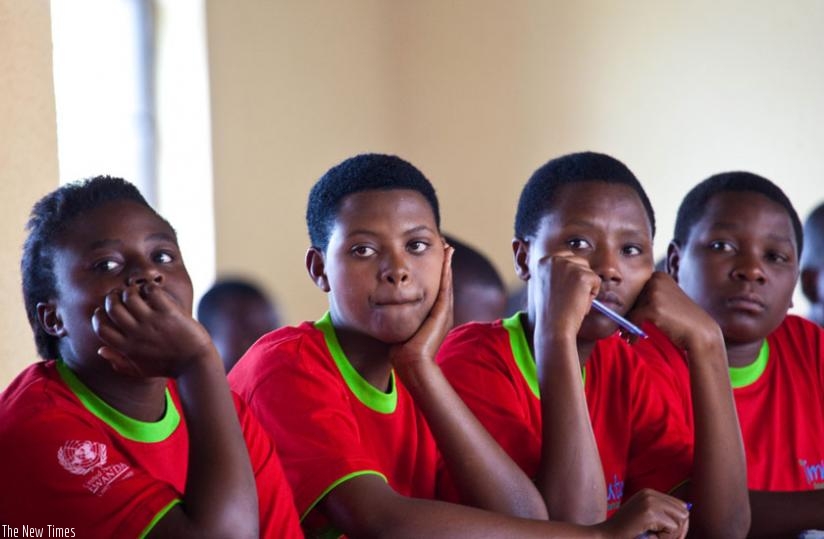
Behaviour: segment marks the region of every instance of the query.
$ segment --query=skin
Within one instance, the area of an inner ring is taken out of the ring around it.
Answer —
[[[735,537],[744,535],[749,524],[745,477],[745,462],[731,390],[719,373],[725,373],[726,361],[721,333],[717,325],[664,274],[653,274],[651,226],[639,197],[631,187],[596,181],[574,183],[559,190],[556,205],[543,217],[533,238],[513,240],[516,271],[528,284],[528,308],[525,326],[534,351],[541,388],[544,435],[537,484],[549,507],[558,508],[562,519],[594,519],[606,507],[593,505],[592,493],[601,491],[603,478],[581,380],[581,367],[585,365],[597,341],[613,334],[617,328],[613,322],[590,308],[593,297],[637,323],[650,320],[689,354],[696,422],[694,471],[689,490],[677,494],[696,503],[690,521],[695,535]],[[597,502],[605,504],[605,494]]]
[[[56,242],[54,261],[57,295],[37,305],[39,322],[49,334],[58,339],[62,359],[88,387],[110,405],[126,415],[142,421],[157,421],[165,413],[165,389],[168,377],[176,379],[190,440],[186,486],[182,503],[172,508],[152,529],[152,537],[256,537],[258,532],[257,497],[252,469],[220,359],[204,328],[191,317],[192,287],[172,229],[149,209],[132,201],[114,201],[94,209],[67,225]]]
[[[718,193],[710,200],[702,217],[692,228],[684,245],[671,244],[668,257],[670,271],[684,291],[717,321],[723,332],[730,365],[740,367],[754,363],[764,339],[780,325],[791,305],[793,290],[799,273],[796,241],[791,219],[782,206],[757,193],[750,192]],[[778,536],[796,535],[800,530],[824,527],[824,492],[817,491],[790,493],[749,491],[752,511],[752,536]]]
[[[458,488],[471,507],[402,496],[375,476],[358,476],[335,487],[316,507],[339,529],[349,536],[388,537],[546,537],[554,534],[575,537],[634,537],[647,530],[683,530],[688,517],[684,504],[658,493],[644,492],[623,511],[621,517],[592,528],[548,522],[544,504],[531,482],[484,430],[448,384],[433,358],[452,322],[451,248],[444,244],[427,200],[414,190],[363,191],[343,199],[325,252],[311,248],[305,261],[312,281],[329,295],[330,313],[343,350],[357,371],[377,388],[386,389],[393,368],[424,414]]]

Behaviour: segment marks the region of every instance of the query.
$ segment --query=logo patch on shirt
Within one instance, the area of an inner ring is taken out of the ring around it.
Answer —
[[[612,481],[607,484],[607,510],[610,511],[619,507],[622,501],[624,488],[624,481],[615,474],[614,473]]]
[[[57,456],[59,463],[69,472],[76,475],[85,475],[95,468],[105,465],[107,461],[107,446],[99,442],[71,440],[66,442],[63,446],[58,449]]]
[[[121,478],[130,477],[133,473],[128,465],[122,462],[106,466],[108,458],[107,447],[104,443],[89,441],[70,440],[64,443],[57,451],[57,458],[62,467],[74,475],[88,476],[87,480],[83,483],[84,487],[94,494],[101,495],[107,490],[112,483]]]
[[[816,489],[820,489],[824,488],[824,458],[819,462],[808,463],[807,459],[799,459],[799,464],[803,471],[806,482],[812,487]]]

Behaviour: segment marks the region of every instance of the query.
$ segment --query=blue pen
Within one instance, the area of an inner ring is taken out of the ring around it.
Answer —
[[[643,330],[596,299],[593,299],[592,304],[593,307],[605,316],[610,319],[629,332],[642,338],[647,338],[648,336]]]

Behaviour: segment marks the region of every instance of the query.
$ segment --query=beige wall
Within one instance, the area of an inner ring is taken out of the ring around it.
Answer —
[[[58,184],[55,112],[52,76],[51,35],[48,0],[0,0],[0,291],[3,297],[0,317],[0,391],[24,366],[36,360],[34,343],[26,318],[22,300],[19,265],[25,225],[29,210],[35,201]]]
[[[218,272],[246,272],[260,279],[282,299],[289,321],[318,317],[326,303],[322,293],[314,289],[302,267],[307,240],[303,222],[305,199],[312,182],[340,159],[362,151],[396,152],[419,166],[435,183],[442,201],[444,229],[486,249],[508,281],[513,282],[509,247],[516,196],[528,175],[548,158],[570,151],[589,149],[608,152],[625,161],[646,185],[659,216],[658,254],[664,252],[680,197],[697,181],[720,170],[748,169],[774,179],[790,194],[802,216],[823,196],[824,161],[819,156],[824,144],[824,75],[820,53],[824,48],[824,3],[815,0],[698,2],[584,0],[580,1],[418,0],[414,2],[295,0],[208,1],[207,6],[210,55]]]
[[[824,75],[819,54],[824,48],[824,3],[815,0],[706,2],[578,0],[574,1],[418,0],[414,2],[297,0],[207,0],[207,15],[211,89],[218,270],[255,276],[280,298],[290,322],[319,316],[326,302],[304,274],[303,257],[307,241],[302,220],[306,195],[313,181],[339,160],[362,151],[396,152],[419,166],[434,181],[442,200],[444,229],[486,249],[508,280],[513,283],[509,249],[512,215],[519,190],[529,174],[549,157],[573,150],[591,149],[609,152],[626,161],[646,185],[659,214],[659,254],[664,249],[679,199],[694,182],[716,171],[745,167],[780,182],[804,216],[823,196],[824,161],[819,154],[824,145]],[[18,264],[26,214],[35,200],[58,185],[48,0],[0,0],[0,265],[0,288],[5,299],[0,328],[0,388],[35,356],[21,301]]]

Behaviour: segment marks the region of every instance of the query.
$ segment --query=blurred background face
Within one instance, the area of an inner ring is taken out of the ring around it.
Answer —
[[[508,299],[506,291],[499,287],[487,284],[470,282],[460,283],[456,281],[454,285],[454,302],[453,325],[457,326],[472,321],[480,322],[498,320],[507,314],[507,303]],[[455,279],[459,277],[453,274]]]
[[[620,314],[626,313],[631,307],[653,270],[652,242],[650,224],[642,202],[634,190],[627,186],[597,181],[588,181],[568,185],[559,190],[556,204],[542,220],[535,238],[531,243],[529,255],[530,286],[536,286],[533,280],[538,273],[537,264],[542,257],[562,251],[569,251],[587,261],[592,269],[602,279],[598,299]],[[591,341],[607,337],[616,331],[617,326],[598,312],[593,311],[585,317],[578,338]]]
[[[713,317],[720,326],[728,343],[748,343],[763,339],[780,324],[791,305],[793,293],[799,272],[796,240],[790,217],[782,206],[757,193],[730,192],[717,194],[710,200],[702,217],[691,229],[686,245],[677,250],[677,267],[674,274],[683,290]]]
[[[279,314],[271,303],[262,297],[246,295],[222,299],[219,308],[220,312],[215,315],[214,327],[212,331],[212,338],[228,372],[252,344],[263,335],[281,326]]]

